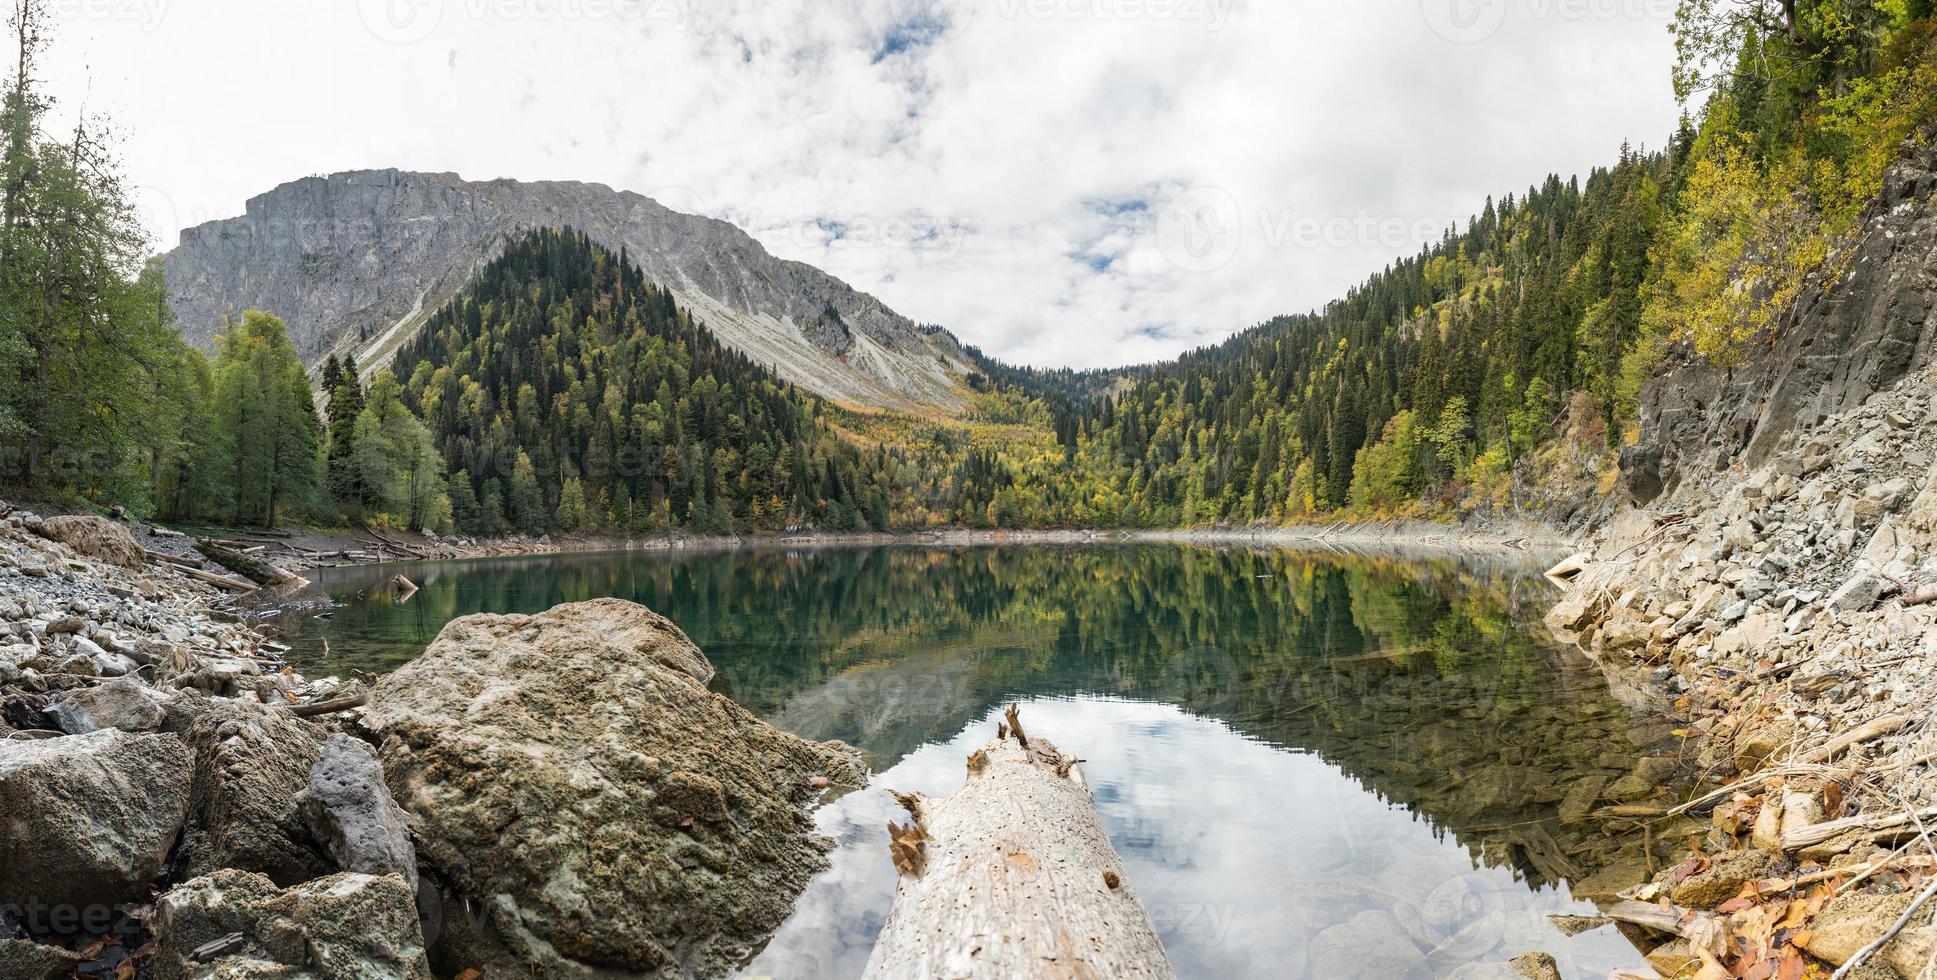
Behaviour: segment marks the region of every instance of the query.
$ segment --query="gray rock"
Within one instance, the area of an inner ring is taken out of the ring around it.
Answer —
[[[1663,472],[1664,455],[1658,446],[1635,445],[1624,447],[1621,451],[1619,459],[1622,484],[1632,502],[1637,506],[1646,506],[1661,496],[1665,488]]]
[[[293,884],[328,874],[334,869],[314,844],[296,803],[320,754],[321,732],[286,713],[248,702],[219,702],[189,722],[183,736],[193,753],[194,777],[190,827],[177,858],[178,878],[196,877],[227,867],[265,874],[280,884]]]
[[[1884,579],[1870,574],[1858,574],[1849,579],[1830,596],[1826,603],[1829,609],[1844,612],[1858,612],[1870,610],[1883,598],[1889,585]]]
[[[615,599],[564,605],[537,616],[470,616],[448,624],[422,657],[378,682],[362,723],[379,736],[387,782],[410,817],[419,858],[462,898],[491,911],[492,923],[508,944],[548,974],[569,974],[588,964],[644,971],[725,972],[743,950],[763,941],[791,912],[793,901],[824,863],[829,842],[814,835],[809,814],[819,776],[850,787],[863,780],[859,754],[844,745],[808,742],[774,728],[706,687],[713,668],[677,627],[642,607]],[[697,874],[667,856],[677,852],[705,863]]]
[[[1937,222],[1930,221],[1928,207],[1888,208],[1870,210],[1845,261],[1833,264],[1841,276],[1821,289],[1809,289],[1740,363],[1710,363],[1686,347],[1675,347],[1640,393],[1643,444],[1663,447],[1667,466],[1681,473],[1719,472],[1740,458],[1751,470],[1773,456],[1800,429],[1861,407],[1869,398],[1929,362],[1937,329],[1928,282],[1930,257],[1937,249]],[[1908,173],[1928,173],[1937,162],[1937,148],[1925,146],[1891,168],[1885,187]],[[1821,441],[1803,452],[1808,473],[1831,467],[1831,455],[1852,440]],[[1927,196],[1928,182],[1902,181]]]
[[[416,853],[410,839],[407,820],[385,784],[382,764],[371,746],[346,734],[336,734],[325,742],[299,803],[311,833],[343,870],[375,875],[396,874],[406,879],[414,891],[417,886]]]
[[[71,980],[84,960],[77,954],[65,949],[39,944],[23,939],[0,939],[0,976],[10,980]]]
[[[123,677],[92,687],[68,692],[55,700],[46,710],[69,735],[81,735],[105,729],[118,729],[131,732],[153,731],[160,728],[165,716],[165,697],[136,681]]]
[[[331,980],[428,980],[431,976],[413,894],[400,878],[341,873],[282,890],[263,876],[235,870],[224,870],[180,884],[157,900],[154,926],[157,938],[156,972],[160,980],[251,977],[324,978]],[[199,962],[193,956],[197,949],[236,936],[224,951]]]
[[[0,741],[0,819],[6,826],[0,837],[0,894],[15,902],[37,901],[85,906],[118,904],[143,898],[147,885],[156,879],[182,827],[188,806],[189,753],[173,735],[109,731],[41,741]]]

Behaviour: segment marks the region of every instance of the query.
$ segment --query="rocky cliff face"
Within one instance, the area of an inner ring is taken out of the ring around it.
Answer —
[[[1803,441],[1826,420],[1861,407],[1871,396],[1930,366],[1937,333],[1937,209],[1930,201],[1937,188],[1937,148],[1926,148],[1893,168],[1867,218],[1861,239],[1838,257],[1769,336],[1756,341],[1741,364],[1729,368],[1709,366],[1681,350],[1642,392],[1643,444],[1627,466],[1643,504],[1690,481],[1740,463],[1752,469]]]
[[[250,200],[244,216],[188,228],[164,261],[174,308],[191,342],[208,344],[224,316],[255,307],[284,317],[299,353],[313,364],[329,353],[353,353],[367,370],[387,364],[402,342],[516,234],[542,227],[571,226],[613,250],[624,249],[650,280],[667,287],[722,340],[796,384],[832,400],[879,407],[961,409],[975,359],[947,332],[924,330],[866,294],[806,264],[777,259],[743,231],[725,222],[675,212],[643,196],[592,184],[564,182],[466,181],[454,175],[388,171],[346,173],[291,182]]]

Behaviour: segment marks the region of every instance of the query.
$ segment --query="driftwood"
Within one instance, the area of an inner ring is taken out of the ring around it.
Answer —
[[[1861,815],[1796,828],[1782,835],[1781,845],[1784,852],[1792,852],[1828,841],[1845,833],[1856,832],[1883,832],[1903,827],[1918,820],[1937,818],[1937,806],[1922,811]]]
[[[200,562],[163,553],[144,549],[144,554],[151,563],[167,564],[183,574],[204,582],[232,591],[249,592],[254,591],[257,587],[254,583],[206,571],[200,567]]]
[[[145,556],[150,563],[157,563],[170,564],[184,567],[199,568],[204,563],[200,560],[188,558],[151,550],[143,549]]]
[[[1689,916],[1687,911],[1671,904],[1634,901],[1623,901],[1603,910],[1602,915],[1611,920],[1641,926],[1655,931],[1681,936],[1686,935],[1686,926]]]
[[[1909,719],[1900,715],[1887,715],[1875,719],[1839,736],[1827,743],[1796,756],[1792,761],[1807,764],[1823,762],[1849,748],[1899,731],[1909,723]]]
[[[262,559],[208,539],[202,539],[195,544],[196,549],[210,560],[262,586],[279,586],[298,581],[297,576]]]
[[[1149,918],[1124,875],[1079,767],[1042,738],[1026,736],[1012,707],[999,737],[970,755],[967,785],[944,798],[896,795],[913,819],[907,827],[889,824],[897,877],[894,905],[868,963],[865,976],[874,980],[908,977],[995,978],[1098,977],[1170,980],[1175,975]]]
[[[329,701],[284,706],[286,710],[298,718],[312,718],[354,709],[366,705],[368,700],[368,694],[363,694]]]

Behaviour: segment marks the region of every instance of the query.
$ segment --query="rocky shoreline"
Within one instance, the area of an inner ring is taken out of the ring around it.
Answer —
[[[865,779],[858,753],[837,743],[809,743],[770,727],[706,687],[713,668],[675,626],[638,606],[613,600],[567,605],[537,617],[473,617],[452,623],[416,665],[373,684],[302,678],[280,661],[281,650],[222,607],[225,588],[146,548],[123,526],[100,516],[41,517],[0,505],[0,803],[9,830],[0,844],[0,977],[36,980],[73,977],[521,977],[722,974],[777,926],[832,844],[814,835],[809,812],[826,794]]]
[[[1937,376],[1931,366],[1937,335],[1937,151],[1925,150],[1892,169],[1860,235],[1742,363],[1720,367],[1679,354],[1642,390],[1642,442],[1623,453],[1623,482],[1630,501],[1552,574],[1570,590],[1548,618],[1550,627],[1615,670],[1641,674],[1684,723],[1685,753],[1715,790],[1683,801],[1669,795],[1617,815],[1649,834],[1700,820],[1701,837],[1677,866],[1625,882],[1613,911],[1665,976],[1803,976],[1805,970],[1878,978],[1925,976],[1937,961],[1937,850],[1925,833],[1937,813],[1937,732],[1930,707],[1937,695]]]

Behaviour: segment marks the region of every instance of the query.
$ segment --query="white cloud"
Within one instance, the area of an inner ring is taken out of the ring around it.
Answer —
[[[493,177],[593,179],[740,222],[778,254],[822,266],[919,321],[939,323],[1006,360],[1095,367],[1165,357],[1277,314],[1318,307],[1418,243],[1418,231],[1475,212],[1486,197],[1611,161],[1622,139],[1658,145],[1677,114],[1668,86],[1667,0],[1401,0],[1346,5],[1303,0],[351,0],[66,0],[45,80],[68,105],[110,111],[127,133],[125,160],[164,245],[180,227],[239,212],[246,197],[305,174],[387,166]]]

